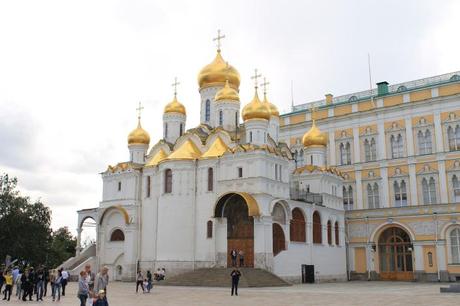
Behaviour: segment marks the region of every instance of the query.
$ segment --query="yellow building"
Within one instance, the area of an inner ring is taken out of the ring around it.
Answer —
[[[311,126],[312,114],[309,107],[313,105],[318,109],[313,113],[317,126],[328,133],[327,160],[328,166],[336,166],[344,174],[343,204],[346,211],[346,222],[348,270],[351,279],[450,280],[460,279],[460,72],[456,72],[390,86],[387,82],[379,82],[376,89],[335,97],[329,94],[322,100],[295,106],[290,113],[282,114],[280,120],[280,141],[285,141],[289,145],[299,167],[308,163],[304,157],[302,137]]]

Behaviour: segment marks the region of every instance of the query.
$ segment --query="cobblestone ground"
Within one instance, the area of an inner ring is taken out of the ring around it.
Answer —
[[[460,294],[439,294],[439,287],[448,284],[428,283],[388,282],[361,282],[331,283],[308,285],[296,285],[291,287],[273,288],[259,288],[241,289],[238,297],[231,297],[229,289],[219,288],[187,287],[170,287],[156,286],[150,294],[135,293],[135,283],[118,283],[114,282],[109,285],[108,293],[110,306],[129,306],[166,305],[195,305],[200,306],[213,305],[234,305],[243,306],[262,305],[266,306],[273,305],[279,306],[288,305],[354,305],[418,305],[460,305]],[[64,306],[71,305],[79,305],[76,295],[76,283],[70,283],[67,289],[67,295],[58,302],[53,303],[49,297],[44,298],[44,302],[25,302],[19,301],[14,297],[10,302],[0,301],[0,305],[60,305]]]

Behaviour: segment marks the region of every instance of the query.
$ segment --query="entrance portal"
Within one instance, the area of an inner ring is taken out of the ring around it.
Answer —
[[[385,230],[380,236],[378,246],[380,269],[380,277],[384,280],[413,280],[413,273],[412,244],[409,235],[402,229],[398,227],[392,227]]]
[[[216,207],[216,217],[221,216],[227,218],[227,266],[232,268],[232,259],[230,254],[232,250],[236,250],[237,252],[242,251],[244,255],[244,267],[254,267],[254,221],[253,217],[249,215],[249,209],[246,201],[240,194],[232,193],[224,196],[220,199]],[[239,265],[239,255],[236,263]]]

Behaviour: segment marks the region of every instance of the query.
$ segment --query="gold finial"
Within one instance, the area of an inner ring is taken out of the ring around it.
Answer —
[[[177,85],[180,85],[180,81],[179,83],[176,76],[174,79],[174,83],[170,85],[174,87],[174,95],[176,98],[177,94]]]
[[[267,90],[267,85],[271,84],[266,80],[265,76],[263,79],[263,83],[260,85],[264,88],[263,89],[264,96],[266,96]]]
[[[217,41],[217,51],[220,52],[221,50],[221,41],[224,37],[225,39],[225,35],[221,35],[221,31],[219,28],[217,33],[218,33],[216,38],[213,38],[213,41]]]
[[[255,68],[255,72],[253,76],[251,76],[251,79],[254,79],[255,85],[256,90],[258,87],[258,78],[261,77],[261,74],[258,74],[258,70],[256,69]]]
[[[141,113],[144,108],[141,104],[140,100],[138,106],[136,109],[138,116],[138,117],[139,122],[141,118]]]
[[[313,124],[315,124],[315,120],[314,116],[317,109],[317,105],[316,107],[314,104],[313,102],[310,107],[311,117],[312,122],[313,120]]]

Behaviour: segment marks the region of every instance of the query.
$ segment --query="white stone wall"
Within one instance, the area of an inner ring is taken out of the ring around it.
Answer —
[[[181,124],[182,126],[182,134],[185,133],[186,125],[186,116],[180,113],[165,113],[163,116],[163,136],[166,141],[170,143],[174,144],[181,135]]]

